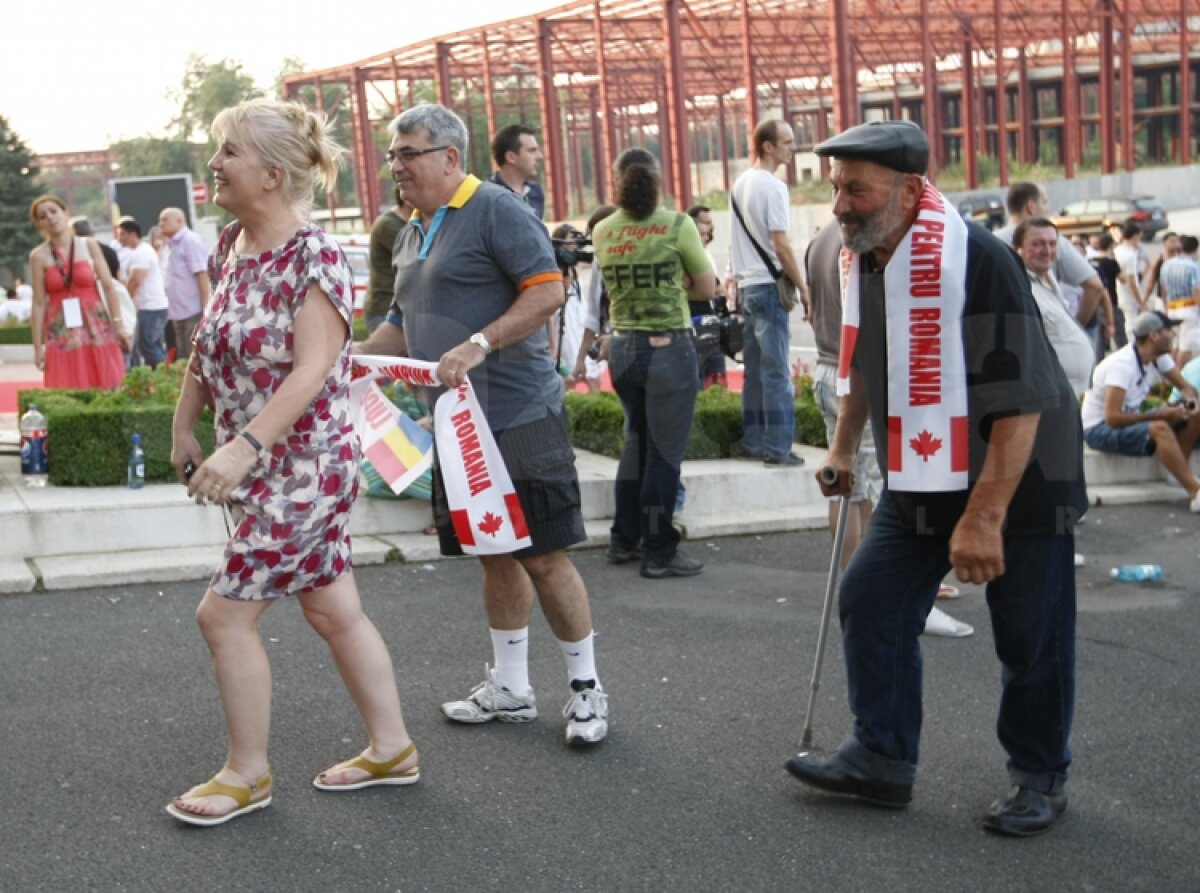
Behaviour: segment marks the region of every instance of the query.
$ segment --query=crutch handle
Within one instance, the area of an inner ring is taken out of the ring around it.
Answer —
[[[819,470],[818,475],[819,481],[827,486],[832,486],[837,483],[839,476],[838,470],[833,465],[825,465]]]

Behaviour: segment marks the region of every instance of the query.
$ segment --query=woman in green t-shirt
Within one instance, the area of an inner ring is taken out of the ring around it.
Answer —
[[[644,149],[630,148],[616,162],[618,211],[596,225],[593,235],[596,257],[609,296],[613,333],[609,360],[612,379],[626,416],[625,442],[615,485],[616,508],[607,558],[617,565],[640,559],[642,576],[652,578],[696,575],[703,565],[678,550],[679,535],[672,523],[682,462],[690,432],[698,384],[687,300],[710,300],[715,291],[716,280],[696,226],[688,215],[660,207],[661,179],[656,158]]]

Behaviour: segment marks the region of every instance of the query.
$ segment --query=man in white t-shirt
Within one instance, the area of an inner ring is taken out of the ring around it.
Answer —
[[[132,365],[148,364],[153,368],[164,361],[166,354],[164,334],[168,313],[168,300],[164,285],[162,271],[157,254],[149,244],[143,241],[140,224],[134,219],[123,219],[118,226],[117,235],[126,254],[120,264],[120,276],[133,299],[137,312],[137,324],[132,356]]]
[[[767,467],[801,466],[804,461],[792,452],[794,433],[794,390],[791,377],[789,307],[783,307],[777,282],[781,274],[795,284],[808,315],[808,301],[800,268],[789,242],[790,203],[787,185],[774,174],[781,165],[790,163],[796,147],[792,128],[784,121],[770,120],[760,123],[754,131],[755,164],[734,183],[730,201],[736,209],[731,225],[731,260],[738,287],[738,301],[744,320],[743,440],[733,445],[730,453],[739,458],[761,458]]]
[[[1053,273],[1059,244],[1059,233],[1051,221],[1044,218],[1030,218],[1018,225],[1013,235],[1013,246],[1022,259],[1030,282],[1032,292],[1042,316],[1044,330],[1077,397],[1086,392],[1095,359],[1094,347],[1083,329],[1069,311],[1068,304]]]
[[[1092,385],[1085,395],[1081,418],[1085,442],[1096,451],[1136,457],[1152,455],[1187,489],[1191,512],[1200,513],[1200,483],[1191,472],[1189,459],[1200,435],[1200,394],[1178,371],[1170,355],[1174,345],[1173,328],[1181,323],[1157,311],[1149,311],[1133,319],[1130,344],[1107,356],[1094,370]],[[1160,378],[1170,381],[1183,395],[1183,402],[1145,412],[1140,408],[1152,386]]]
[[[1143,288],[1142,279],[1145,267],[1145,258],[1141,250],[1141,230],[1135,221],[1128,221],[1121,227],[1121,241],[1114,250],[1114,257],[1120,267],[1117,282],[1118,303],[1125,316],[1127,332],[1132,341],[1132,321],[1140,314],[1149,309],[1142,292]]]

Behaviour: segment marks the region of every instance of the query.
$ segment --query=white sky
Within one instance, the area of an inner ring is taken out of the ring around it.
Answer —
[[[149,135],[162,136],[177,107],[166,95],[181,84],[188,54],[199,51],[212,62],[223,58],[240,61],[262,88],[269,89],[285,57],[298,56],[311,70],[343,64],[432,37],[560,6],[562,0],[286,0],[202,0],[196,3],[165,0],[62,0],[48,5],[31,0],[5,0],[0,17],[0,112],[35,153],[99,149],[118,139]]]

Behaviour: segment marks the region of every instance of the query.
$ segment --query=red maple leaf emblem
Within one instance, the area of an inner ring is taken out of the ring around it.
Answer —
[[[486,512],[481,522],[477,525],[479,530],[483,533],[490,535],[494,537],[504,524],[503,518],[490,512]]]
[[[926,462],[942,447],[942,440],[934,436],[927,430],[922,430],[918,436],[910,439],[909,443],[913,450]]]

